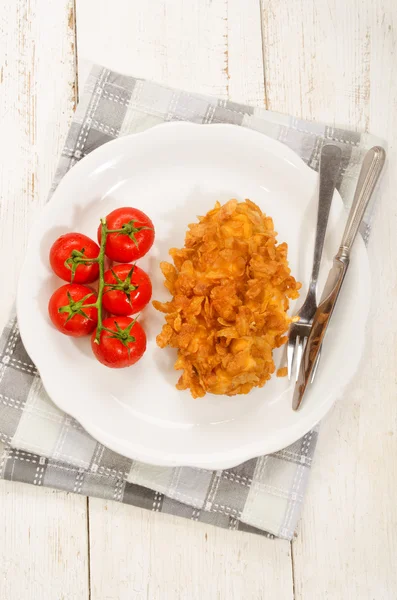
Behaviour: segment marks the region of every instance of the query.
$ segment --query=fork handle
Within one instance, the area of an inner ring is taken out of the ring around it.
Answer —
[[[384,165],[386,154],[384,149],[379,146],[375,146],[366,153],[361,169],[352,205],[349,214],[342,240],[338,253],[336,257],[344,262],[348,262],[353,244],[357,234],[374,189]]]
[[[316,233],[314,249],[314,255],[312,272],[309,287],[309,292],[313,293],[315,299],[318,277],[330,209],[337,180],[340,168],[341,158],[341,148],[333,144],[328,144],[323,146],[320,157],[319,180],[319,195],[317,219]]]

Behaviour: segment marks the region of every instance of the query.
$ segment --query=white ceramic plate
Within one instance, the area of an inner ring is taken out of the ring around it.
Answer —
[[[20,330],[28,352],[38,368],[48,394],[58,406],[73,416],[96,438],[106,446],[130,458],[158,465],[187,465],[208,468],[226,468],[261,454],[274,452],[294,442],[324,416],[357,368],[364,344],[364,325],[369,308],[370,286],[368,260],[362,239],[357,240],[351,266],[328,334],[316,379],[299,413],[291,410],[292,387],[287,380],[274,377],[266,386],[245,396],[232,397],[208,395],[194,401],[188,392],[177,391],[175,385],[180,373],[173,370],[175,351],[157,349],[155,338],[163,323],[163,316],[150,306],[144,310],[141,321],[148,335],[148,348],[143,358],[132,368],[112,371],[98,363],[91,353],[89,338],[77,340],[62,335],[53,328],[47,315],[47,303],[51,294],[62,282],[51,273],[48,261],[49,247],[60,234],[77,230],[95,238],[99,218],[117,207],[128,205],[143,209],[152,219],[156,228],[156,240],[151,252],[138,263],[151,275],[154,299],[166,300],[168,296],[159,267],[160,260],[167,259],[169,247],[182,246],[187,225],[212,208],[216,200],[251,198],[274,219],[278,240],[288,242],[291,270],[298,280],[307,282],[311,269],[316,213],[317,174],[309,168],[286,146],[263,135],[238,126],[173,123],[159,126],[139,134],[121,138],[104,145],[82,160],[65,176],[32,232],[29,247],[20,278],[17,303]],[[340,197],[336,192],[331,212],[329,232],[325,246],[322,277],[323,281],[339,242],[346,217]]]

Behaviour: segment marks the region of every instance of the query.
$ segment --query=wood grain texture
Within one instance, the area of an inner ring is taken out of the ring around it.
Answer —
[[[0,254],[12,257],[12,270],[4,261],[0,261],[0,277],[3,282],[7,276],[8,285],[3,288],[0,297],[0,327],[2,328],[8,316],[14,297],[17,277],[24,254],[31,225],[46,201],[59,155],[66,135],[76,100],[73,0],[60,0],[55,3],[48,0],[2,0],[0,26],[0,135],[2,142],[0,146],[0,219],[1,223]]]
[[[289,544],[280,540],[274,541],[254,535],[228,531],[179,518],[150,512],[116,503],[90,499],[90,516],[91,596],[92,600],[170,600],[248,600],[270,598],[292,600],[292,574],[290,564]]]
[[[72,0],[59,0],[55,3],[48,0],[2,0],[0,10],[0,218],[1,227],[0,254],[10,262],[0,261],[0,328],[6,323],[14,298],[16,281],[27,243],[27,235],[33,220],[46,200],[57,161],[68,127],[75,101],[74,25]],[[69,599],[84,600],[88,598],[88,548],[85,498],[8,482],[0,482],[0,599],[5,600],[40,600]]]
[[[344,1],[340,0],[322,0],[316,3],[306,0],[289,3],[278,0],[262,0],[263,54],[268,108],[310,119],[362,129],[368,126],[370,90],[371,49],[370,26],[377,27],[376,20],[381,17],[381,6],[377,11],[376,3],[359,0]]]
[[[0,489],[0,599],[8,600],[89,600],[88,576],[88,553],[86,511],[86,499],[76,495],[63,493],[27,485],[1,481]]]
[[[215,0],[193,3],[188,0],[159,0],[154,3],[127,0],[119,1],[117,11],[105,0],[77,0],[77,41],[80,82],[86,76],[88,60],[102,63],[121,72],[153,79],[173,86],[258,105],[264,105],[264,88],[260,18],[260,7],[257,1]],[[103,598],[188,599],[262,599],[265,593],[284,600],[292,597],[292,576],[290,547],[286,541],[271,542],[251,535],[221,530],[191,522],[90,499],[91,564],[92,600]],[[93,29],[93,13],[96,17]]]
[[[262,5],[266,85],[269,108],[312,119],[324,120],[370,131],[388,141],[389,165],[381,184],[380,199],[369,248],[373,280],[373,301],[366,352],[359,374],[329,416],[323,421],[311,482],[305,504],[299,536],[293,545],[295,589],[297,599],[393,599],[397,597],[397,573],[395,567],[397,556],[397,466],[396,340],[397,324],[395,317],[397,269],[395,258],[397,252],[395,195],[397,150],[395,141],[397,134],[396,100],[397,96],[397,4],[392,0],[380,0],[373,2],[331,0],[317,3],[303,1],[287,4],[281,0],[263,0]]]
[[[257,0],[203,0],[199,3],[188,0],[156,0],[152,3],[139,0],[119,0],[115,11],[114,5],[106,0],[76,0],[79,67],[79,79],[83,81],[87,72],[82,70],[87,61],[97,62],[124,73],[155,80],[161,83],[197,92],[212,94],[225,99],[232,96],[233,100],[259,105],[264,104],[264,86],[260,16],[260,7]],[[95,27],[93,27],[93,15],[95,15]]]

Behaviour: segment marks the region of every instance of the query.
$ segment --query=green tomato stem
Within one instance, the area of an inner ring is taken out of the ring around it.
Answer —
[[[106,218],[101,218],[101,236],[100,251],[98,256],[96,259],[92,259],[92,262],[98,262],[99,266],[99,278],[98,293],[96,303],[88,306],[95,306],[98,311],[98,320],[95,338],[95,343],[99,344],[101,332],[104,330],[110,333],[128,347],[128,343],[135,340],[135,338],[129,334],[137,319],[135,318],[125,331],[119,331],[115,332],[104,327],[103,326],[102,301],[105,287],[117,289],[124,287],[125,282],[123,282],[123,286],[117,285],[105,284],[104,276],[105,250],[107,238],[108,234],[118,232],[117,230],[108,230],[107,227]],[[139,286],[132,286],[130,282],[134,267],[133,266],[127,279],[128,279],[127,283],[131,289],[135,290]],[[149,229],[146,226],[139,229]]]
[[[95,258],[81,258],[78,260],[78,264],[88,263],[91,264],[98,263],[99,261],[99,257]]]
[[[120,229],[108,230],[108,233],[125,233],[125,229],[121,228]]]
[[[104,280],[104,271],[105,253],[106,241],[108,232],[105,218],[101,218],[101,237],[100,252],[98,256],[99,270],[99,278],[98,295],[96,304],[98,311],[98,320],[95,341],[99,345],[100,337],[103,328],[102,321],[102,302],[105,283]]]
[[[95,303],[87,304],[83,303],[92,293],[75,303],[68,292],[69,304],[59,309],[59,312],[63,312],[68,313],[68,321],[76,314],[80,314],[88,318],[83,309],[94,307],[98,310],[98,318],[95,339],[95,343],[99,344],[101,332],[105,331],[111,334],[111,337],[118,339],[128,348],[128,343],[135,342],[135,338],[131,336],[130,332],[137,319],[136,317],[123,331],[116,322],[117,332],[103,326],[102,304],[105,287],[109,287],[109,289],[122,290],[129,296],[129,292],[139,288],[131,284],[131,279],[134,269],[135,264],[131,269],[126,279],[122,281],[112,269],[112,272],[117,282],[116,284],[105,284],[104,276],[105,264],[105,249],[108,234],[121,232],[126,233],[125,228],[118,230],[107,230],[106,218],[101,218],[101,236],[100,251],[97,258],[87,258],[83,257],[84,251],[74,251],[70,260],[72,268],[67,260],[64,264],[72,269],[72,280],[73,282],[74,272],[78,265],[84,263],[98,263],[99,267],[99,281],[97,299]],[[150,229],[146,227],[142,227],[133,231],[143,229]]]

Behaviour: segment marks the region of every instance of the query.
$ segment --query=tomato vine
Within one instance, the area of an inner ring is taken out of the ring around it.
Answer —
[[[98,320],[95,341],[99,345],[100,337],[103,328],[102,321],[103,323],[102,314],[102,301],[105,283],[104,280],[104,269],[105,253],[106,241],[108,233],[106,222],[106,218],[101,218],[101,234],[100,251],[97,260],[99,264],[99,281],[97,301],[96,301],[98,312]]]
[[[118,327],[116,332],[103,327],[103,299],[104,289],[106,285],[104,277],[105,267],[105,252],[107,237],[109,233],[113,233],[116,231],[107,229],[106,218],[100,218],[101,233],[100,250],[97,258],[87,259],[84,255],[84,251],[77,251],[72,254],[72,265],[69,258],[65,263],[65,266],[72,270],[72,280],[78,265],[83,263],[88,264],[98,263],[99,269],[99,283],[96,303],[85,305],[80,302],[78,307],[80,311],[85,308],[93,307],[97,308],[98,314],[98,319],[95,338],[95,343],[99,344],[102,331],[106,331],[112,334],[112,337],[119,339],[126,346],[126,341],[136,341],[130,334],[131,326],[124,330]],[[72,306],[69,311],[75,310]],[[125,233],[123,230],[119,233]],[[135,325],[136,319],[133,322]]]
[[[48,311],[51,322],[61,333],[74,337],[91,336],[91,348],[98,361],[111,368],[130,366],[140,359],[146,348],[146,334],[138,320],[137,313],[148,304],[152,293],[152,287],[148,274],[136,265],[135,261],[144,256],[153,244],[155,233],[153,224],[147,215],[135,208],[121,207],[110,212],[106,217],[100,218],[97,230],[98,243],[80,232],[65,233],[54,241],[49,251],[49,261],[53,272],[67,283],[55,290],[49,299]],[[96,291],[86,284],[96,282]]]

